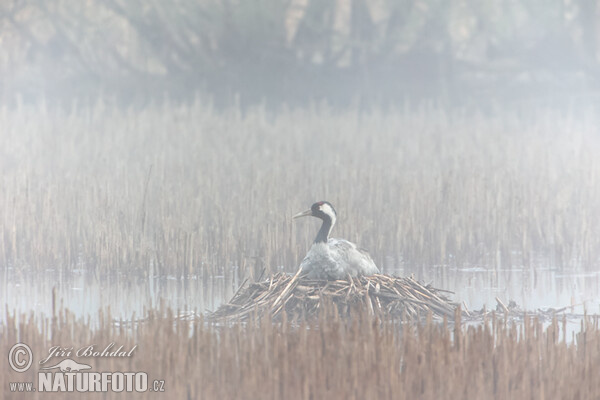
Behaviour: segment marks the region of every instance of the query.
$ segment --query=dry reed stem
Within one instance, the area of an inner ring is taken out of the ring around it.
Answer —
[[[237,321],[246,320],[256,314],[279,320],[280,314],[284,309],[287,317],[296,320],[316,318],[323,304],[332,303],[336,305],[339,312],[347,313],[354,309],[366,308],[371,314],[386,317],[391,316],[400,319],[407,317],[414,319],[423,318],[430,312],[440,318],[453,318],[457,304],[453,303],[432,287],[425,287],[411,278],[401,278],[382,275],[377,275],[332,281],[311,280],[302,276],[300,270],[293,276],[279,273],[262,282],[253,283],[246,288],[240,289],[232,299],[210,315],[210,319],[215,320]],[[369,291],[370,287],[377,287],[376,291]]]
[[[99,314],[100,325],[93,330],[67,310],[59,310],[55,319],[51,320],[34,314],[18,316],[6,315],[5,323],[0,324],[0,348],[8,350],[15,342],[26,342],[37,355],[47,354],[48,347],[56,345],[80,347],[91,343],[106,344],[113,342],[129,347],[137,344],[138,348],[131,359],[86,359],[95,371],[146,371],[152,379],[165,379],[165,395],[172,398],[233,399],[298,399],[315,398],[354,399],[376,398],[387,399],[554,399],[590,399],[600,397],[600,332],[597,319],[583,318],[580,333],[568,340],[566,326],[555,319],[545,328],[536,318],[525,318],[522,324],[510,324],[491,315],[485,324],[463,326],[457,322],[453,330],[428,318],[421,324],[396,324],[373,317],[366,312],[356,312],[350,320],[340,318],[335,307],[324,307],[314,323],[292,324],[290,320],[276,323],[267,318],[249,319],[247,323],[229,326],[206,324],[202,318],[180,318],[168,310],[152,310],[144,322],[126,326],[113,324],[108,312]],[[10,381],[36,381],[37,366],[22,374],[12,371],[6,361],[0,364],[0,386],[3,397],[10,397],[6,389]],[[65,398],[64,394],[38,393],[26,395],[32,399]],[[123,398],[123,392],[104,395],[85,394],[86,398]],[[149,392],[133,398],[156,398],[157,394]]]
[[[568,115],[536,109],[526,112],[491,115],[455,112],[428,106],[403,110],[333,111],[326,107],[270,113],[263,109],[216,111],[201,102],[185,105],[167,103],[140,110],[125,110],[101,103],[70,112],[31,106],[0,110],[0,169],[3,173],[0,207],[0,260],[5,265],[36,273],[50,267],[65,271],[83,267],[99,274],[116,273],[184,276],[232,273],[234,266],[242,277],[276,272],[281,265],[288,272],[295,271],[315,235],[316,224],[292,224],[289,216],[320,198],[332,201],[340,214],[333,235],[349,239],[368,249],[384,272],[407,273],[431,265],[510,267],[515,266],[595,267],[600,256],[600,176],[598,122],[595,112]]]

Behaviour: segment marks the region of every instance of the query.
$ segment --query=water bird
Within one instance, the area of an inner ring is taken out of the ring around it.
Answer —
[[[322,279],[333,280],[344,279],[350,276],[367,276],[379,273],[379,270],[370,256],[364,249],[358,248],[355,244],[343,239],[329,238],[330,233],[336,221],[337,213],[331,204],[326,201],[320,201],[313,204],[310,209],[294,215],[293,219],[308,216],[318,217],[323,222],[314,242],[300,265],[300,267],[309,279]]]

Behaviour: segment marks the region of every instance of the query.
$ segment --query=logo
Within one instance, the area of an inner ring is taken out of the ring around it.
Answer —
[[[76,350],[72,347],[51,346],[48,350],[48,355],[39,361],[40,366],[37,375],[37,385],[32,382],[9,382],[9,391],[14,392],[130,392],[164,391],[164,380],[154,380],[150,383],[147,372],[114,371],[110,372],[100,372],[90,371],[94,368],[88,363],[90,358],[125,358],[132,357],[138,345],[126,350],[123,345],[117,347],[113,342],[106,346],[100,347],[95,344],[84,346]],[[13,370],[20,373],[27,371],[33,364],[33,353],[30,347],[24,343],[17,343],[9,350],[8,361]],[[79,357],[83,362],[78,362],[72,358]]]
[[[23,343],[17,343],[10,349],[8,357],[11,368],[15,371],[21,373],[27,371],[31,367],[33,359],[33,355],[31,350],[29,346]]]
[[[66,359],[53,366],[40,368],[42,370],[48,370],[52,369],[59,368],[61,372],[78,372],[84,370],[91,369],[91,366],[86,364],[80,364],[70,359]]]

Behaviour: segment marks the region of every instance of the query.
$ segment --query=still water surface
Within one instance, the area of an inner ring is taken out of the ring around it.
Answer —
[[[234,294],[240,282],[236,268],[229,276],[211,276],[207,278],[192,275],[187,277],[163,276],[139,277],[128,275],[99,278],[83,269],[62,273],[49,269],[40,274],[34,274],[11,268],[2,268],[0,272],[0,301],[10,312],[27,313],[32,311],[52,315],[52,292],[55,287],[57,298],[57,304],[69,309],[77,316],[94,318],[100,309],[110,306],[113,317],[127,320],[143,316],[146,309],[158,307],[161,301],[173,310],[202,312],[215,309]],[[600,272],[573,270],[568,271],[542,267],[521,269],[498,269],[479,267],[466,268],[432,267],[415,270],[404,267],[383,267],[385,273],[403,276],[411,274],[420,281],[454,292],[453,299],[463,303],[471,310],[496,307],[496,296],[506,304],[512,299],[525,310],[547,309],[574,306],[569,312],[595,314],[600,313]],[[4,321],[6,313],[1,313],[0,321]]]

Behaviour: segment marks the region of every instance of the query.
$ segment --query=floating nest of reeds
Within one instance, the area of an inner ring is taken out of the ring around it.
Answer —
[[[247,285],[243,283],[231,300],[209,316],[210,320],[231,321],[243,321],[253,317],[269,316],[276,321],[285,313],[288,320],[305,320],[317,317],[320,310],[329,304],[335,305],[339,314],[344,315],[356,310],[383,317],[391,317],[403,320],[425,318],[430,313],[435,317],[453,319],[458,304],[451,302],[447,296],[450,292],[424,285],[409,277],[394,277],[380,274],[364,277],[358,277],[332,281],[312,280],[297,274],[292,276],[284,273],[278,273],[265,280]]]

